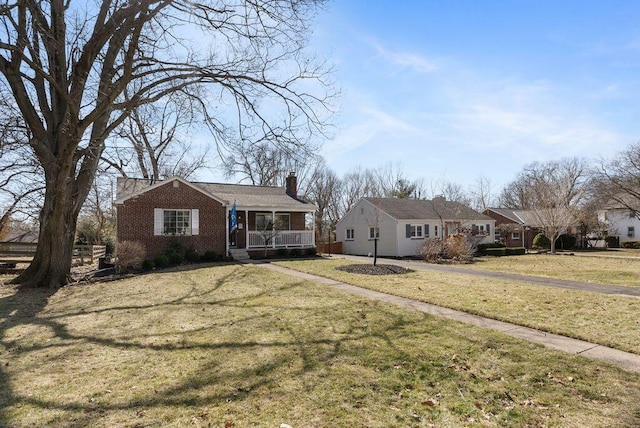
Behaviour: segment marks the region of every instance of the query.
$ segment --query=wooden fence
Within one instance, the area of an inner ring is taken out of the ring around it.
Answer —
[[[0,264],[7,264],[30,263],[36,251],[37,244],[33,243],[0,242]],[[93,264],[100,258],[106,256],[106,246],[86,245],[75,245],[73,251],[73,262],[82,265],[86,263]]]
[[[316,243],[317,249],[318,254],[322,253],[341,254],[343,250],[342,249],[342,242],[331,242],[330,247],[328,243]]]

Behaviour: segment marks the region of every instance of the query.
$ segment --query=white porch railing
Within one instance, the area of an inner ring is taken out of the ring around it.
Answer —
[[[268,242],[267,247],[272,248],[305,247],[310,247],[314,246],[314,234],[312,230],[291,230],[287,231],[274,231],[272,235],[268,233],[257,231],[248,231],[248,241],[247,248],[265,248],[265,238]]]

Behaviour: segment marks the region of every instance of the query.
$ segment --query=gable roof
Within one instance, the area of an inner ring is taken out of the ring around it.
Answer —
[[[484,212],[490,211],[494,212],[499,215],[506,218],[514,223],[523,224],[524,220],[515,212],[524,210],[515,210],[507,208],[487,208]]]
[[[392,217],[399,220],[417,220],[421,219],[438,220],[441,218],[448,220],[466,220],[493,221],[493,219],[470,208],[463,204],[451,201],[447,201],[443,198],[435,198],[431,200],[408,199],[394,198],[368,198],[363,199]]]
[[[540,218],[536,214],[534,210],[522,210],[502,208],[489,208],[484,212],[488,211],[492,211],[504,217],[513,221],[514,223],[526,226],[537,227],[542,227]],[[563,213],[568,213],[568,211],[557,208],[556,210],[560,216]]]
[[[227,206],[231,206],[235,202],[238,209],[243,208],[276,208],[295,211],[313,211],[316,206],[306,201],[288,195],[284,187],[246,185],[219,183],[191,182],[178,177],[173,177],[167,180],[154,182],[144,179],[118,178],[115,204],[122,204],[127,200],[172,181],[177,180],[195,189]]]

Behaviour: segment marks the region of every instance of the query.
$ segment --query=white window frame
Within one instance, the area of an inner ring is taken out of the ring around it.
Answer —
[[[521,239],[520,231],[513,231],[512,234],[511,239],[513,240],[517,240]]]
[[[413,239],[423,239],[424,237],[424,225],[422,224],[411,224],[410,227],[410,238]]]
[[[255,215],[255,223],[254,227],[256,231],[262,231],[265,229],[259,228],[259,224],[258,217],[264,217],[264,224],[268,224],[270,221],[274,226],[278,220],[282,218],[286,218],[286,227],[281,230],[291,230],[291,222],[289,213],[275,213],[275,222],[274,219],[273,213],[269,212],[257,212]]]
[[[345,240],[352,241],[350,240],[354,240],[355,235],[354,230],[354,228],[346,228],[345,233]]]
[[[635,237],[635,227],[633,226],[629,226],[628,229],[627,233],[627,237],[631,238]]]
[[[154,208],[154,236],[191,236],[199,234],[199,209],[173,209]],[[186,214],[187,219],[180,229],[176,223],[175,231],[167,231],[167,222],[166,215],[169,213],[176,213],[176,222],[178,211],[183,215]]]
[[[379,227],[369,227],[369,240],[378,239],[380,238],[380,234]]]

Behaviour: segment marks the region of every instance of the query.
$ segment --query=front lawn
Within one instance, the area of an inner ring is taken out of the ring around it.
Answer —
[[[376,276],[352,274],[335,269],[354,262],[338,258],[277,262],[284,266],[366,288],[438,305],[571,337],[640,354],[640,299],[548,287],[520,282],[433,271],[415,271],[405,275]]]
[[[330,288],[252,266],[231,264],[216,267],[152,274],[115,282],[69,287],[52,294],[0,287],[0,425],[15,427],[50,426],[152,426],[277,427],[285,423],[293,427],[484,426],[551,426],[574,427],[637,426],[640,422],[640,376],[602,363],[548,349],[500,334],[338,292]]]
[[[573,256],[567,253],[549,254],[530,254],[519,256],[493,257],[478,257],[475,264],[460,265],[460,267],[471,269],[548,277],[569,280],[636,287],[640,286],[640,259],[630,256],[628,252],[618,252],[614,254],[624,254],[626,257],[612,256],[605,256],[611,252],[586,253]],[[631,250],[636,252],[640,254],[639,250]]]

